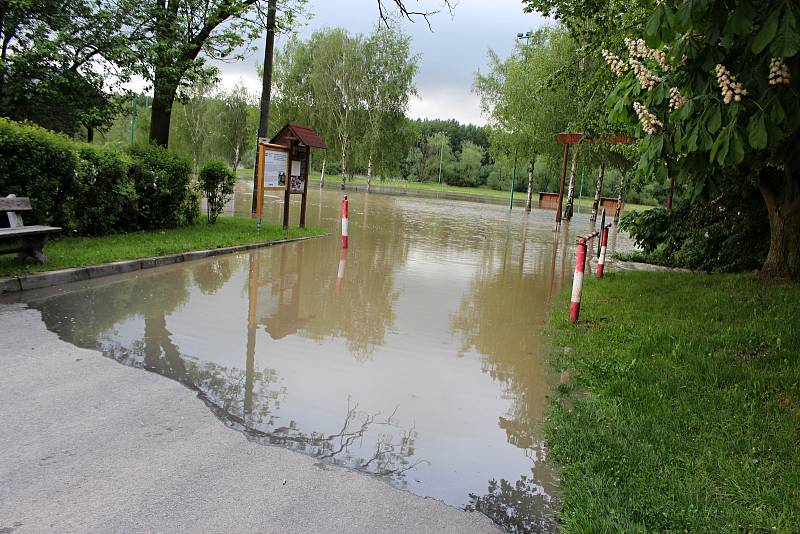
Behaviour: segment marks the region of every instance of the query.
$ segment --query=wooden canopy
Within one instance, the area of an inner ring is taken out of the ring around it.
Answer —
[[[270,143],[284,145],[290,145],[292,140],[296,140],[303,145],[314,148],[327,149],[327,145],[321,138],[313,128],[291,123],[287,123],[270,141]]]

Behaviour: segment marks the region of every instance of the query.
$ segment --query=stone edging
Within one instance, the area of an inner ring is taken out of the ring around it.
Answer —
[[[52,286],[141,270],[211,257],[225,254],[241,252],[281,244],[301,241],[331,235],[327,233],[317,236],[309,236],[265,242],[231,246],[212,249],[126,260],[84,267],[70,268],[13,277],[6,277],[0,278],[0,295],[10,293],[43,288]]]

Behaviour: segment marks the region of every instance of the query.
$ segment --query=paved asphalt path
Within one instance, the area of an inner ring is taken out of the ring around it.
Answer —
[[[436,500],[418,497],[361,473],[319,464],[315,459],[280,448],[253,444],[237,431],[225,427],[192,391],[173,381],[148,372],[124,366],[93,351],[76,348],[45,329],[38,312],[19,305],[0,305],[0,534],[36,532],[396,532],[476,533],[497,532],[493,524],[483,515],[461,511]]]

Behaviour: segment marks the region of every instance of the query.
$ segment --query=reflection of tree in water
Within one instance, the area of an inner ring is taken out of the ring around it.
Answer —
[[[550,515],[543,515],[543,511],[552,506],[551,499],[545,491],[543,487],[535,482],[534,476],[523,476],[512,484],[505,479],[489,481],[487,494],[480,496],[470,493],[470,500],[465,509],[469,511],[478,511],[486,515],[507,532],[522,533],[555,532],[556,527],[554,518]]]
[[[417,434],[413,428],[405,430],[398,426],[393,414],[387,417],[369,413],[349,404],[340,430],[332,434],[302,431],[294,421],[286,427],[275,428],[277,413],[289,392],[280,386],[276,369],[256,369],[252,358],[245,358],[246,369],[225,367],[210,361],[202,361],[181,352],[167,326],[167,317],[186,303],[189,295],[190,277],[203,293],[215,293],[229,280],[236,265],[220,266],[228,258],[187,269],[168,270],[58,295],[30,304],[40,311],[47,327],[63,339],[84,348],[95,349],[123,364],[146,369],[177,381],[198,392],[199,396],[226,425],[240,430],[256,441],[284,446],[319,458],[323,461],[386,476],[400,482],[405,472],[418,464],[413,459]],[[370,431],[381,429],[371,454],[357,454]],[[132,334],[130,324],[121,329],[122,323],[139,317],[143,323],[139,339],[126,339]]]
[[[550,283],[542,273],[546,272],[541,264],[537,274],[524,273],[524,258],[514,258],[505,253],[499,261],[497,250],[485,249],[482,263],[456,311],[450,318],[452,332],[461,334],[463,353],[473,349],[481,355],[483,372],[505,385],[506,392],[513,402],[508,412],[498,418],[498,426],[506,432],[508,442],[525,451],[534,466],[530,476],[524,476],[512,484],[508,480],[490,481],[487,495],[481,496],[471,495],[470,508],[482,511],[500,525],[514,532],[534,532],[548,530],[551,501],[548,492],[554,492],[556,485],[555,476],[545,463],[545,446],[540,426],[547,401],[548,384],[542,340],[537,331],[541,326]],[[546,253],[533,260],[546,263]]]

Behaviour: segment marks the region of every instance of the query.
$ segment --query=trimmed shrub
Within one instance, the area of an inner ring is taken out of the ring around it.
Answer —
[[[203,192],[206,198],[207,206],[207,219],[210,224],[214,224],[218,216],[222,211],[226,202],[230,199],[234,191],[236,178],[232,171],[223,162],[217,161],[210,161],[199,171],[199,179],[196,189]]]
[[[121,154],[107,150],[98,149],[89,145],[81,145],[78,150],[79,159],[75,177],[73,210],[69,215],[77,233],[88,235],[100,235],[137,229],[137,203],[138,197],[134,183],[128,174],[129,163]]]
[[[70,202],[73,191],[74,178],[77,171],[78,159],[73,143],[65,136],[53,133],[37,126],[19,123],[0,118],[0,196],[13,195],[30,198],[33,211],[24,216],[25,224],[45,224],[61,226],[67,231],[74,229],[69,216],[72,211]]]
[[[190,188],[191,168],[190,163],[176,154],[162,147],[150,145],[130,147],[129,152],[133,160],[129,169],[129,177],[133,180],[138,198],[138,228],[148,229],[174,227],[195,222],[199,214],[199,199]]]
[[[199,197],[190,185],[190,165],[173,153],[158,147],[139,147],[130,149],[128,154],[75,141],[37,126],[0,118],[0,195],[13,194],[30,198],[33,212],[25,215],[25,224],[43,224],[61,226],[66,234],[98,235],[136,230],[178,226],[195,222],[199,216]]]

